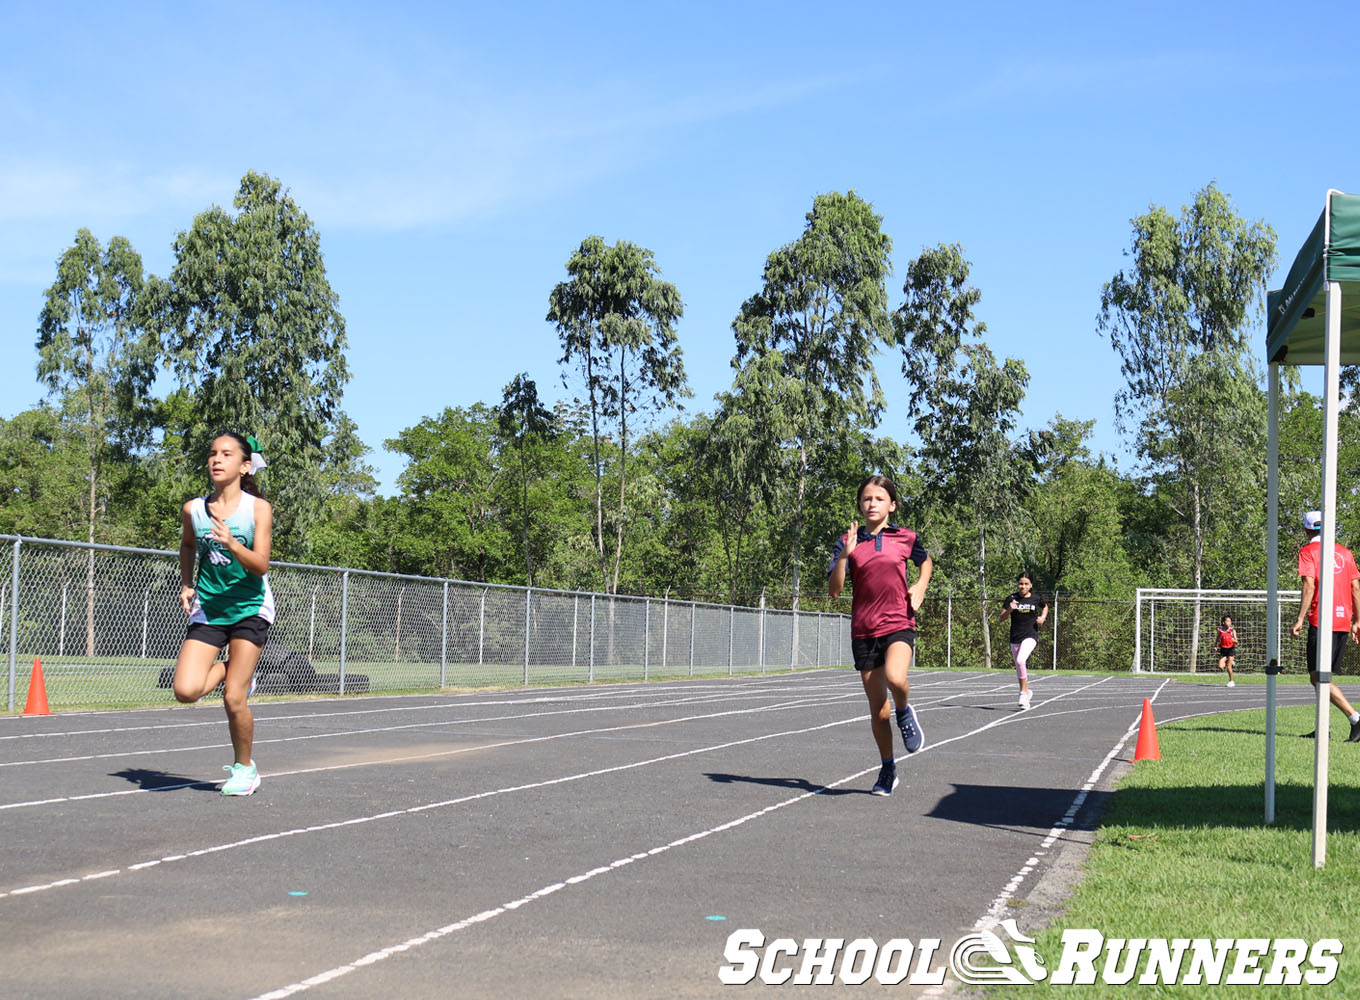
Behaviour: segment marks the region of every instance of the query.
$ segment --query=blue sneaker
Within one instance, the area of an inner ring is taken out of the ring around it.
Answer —
[[[896,772],[895,763],[883,763],[876,781],[871,791],[872,795],[885,796],[890,796],[900,782]]]
[[[230,772],[230,776],[222,786],[221,794],[227,796],[244,796],[252,794],[259,786],[260,778],[257,768],[252,762],[248,765],[236,763],[222,768]]]
[[[922,730],[913,707],[909,704],[904,709],[897,713],[897,719],[899,727],[907,753],[914,753],[920,750],[924,744],[924,738]]]

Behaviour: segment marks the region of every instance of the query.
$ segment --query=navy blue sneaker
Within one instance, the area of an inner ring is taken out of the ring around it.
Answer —
[[[900,782],[896,772],[895,763],[888,762],[882,764],[877,780],[872,789],[872,794],[880,796],[890,796]]]
[[[920,750],[924,744],[924,738],[922,730],[913,707],[908,705],[897,713],[897,720],[904,743],[905,748],[908,753],[914,753]]]

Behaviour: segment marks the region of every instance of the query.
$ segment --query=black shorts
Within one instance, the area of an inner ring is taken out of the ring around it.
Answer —
[[[852,638],[852,654],[855,667],[861,671],[875,669],[884,666],[887,648],[895,642],[905,642],[914,652],[917,630],[907,629],[876,637]]]
[[[1331,661],[1331,671],[1336,674],[1339,670],[1350,633],[1346,631],[1333,631],[1332,638]],[[1316,672],[1317,656],[1317,644],[1318,630],[1317,626],[1310,625],[1308,629],[1307,642],[1307,660],[1310,673]]]
[[[220,649],[232,639],[243,639],[261,647],[265,645],[271,623],[258,614],[229,625],[217,625],[205,623],[189,623],[186,638],[205,643]]]
[[[1236,652],[1236,647],[1219,647],[1218,654],[1219,658],[1235,658]]]

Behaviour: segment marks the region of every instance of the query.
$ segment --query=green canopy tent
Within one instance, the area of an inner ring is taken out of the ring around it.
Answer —
[[[1328,191],[1324,210],[1290,269],[1283,288],[1267,293],[1267,356],[1269,363],[1268,471],[1268,592],[1265,822],[1274,823],[1276,678],[1279,668],[1280,621],[1278,611],[1278,371],[1280,365],[1324,365],[1324,421],[1320,509],[1324,512],[1320,566],[1331,565],[1334,550],[1339,371],[1341,364],[1360,363],[1360,196]],[[1316,726],[1313,827],[1313,862],[1317,868],[1325,864],[1328,778],[1330,660],[1333,632],[1323,627],[1318,633]],[[1318,608],[1332,608],[1335,595],[1332,573],[1320,573]]]

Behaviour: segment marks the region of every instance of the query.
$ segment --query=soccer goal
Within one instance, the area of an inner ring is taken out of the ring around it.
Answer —
[[[1132,671],[1195,673],[1216,671],[1218,660],[1218,628],[1224,615],[1229,616],[1237,633],[1235,671],[1263,672],[1266,661],[1267,592],[1247,590],[1137,589],[1136,632]],[[1306,671],[1306,652],[1303,638],[1294,639],[1287,632],[1298,610],[1300,591],[1278,591],[1277,615],[1280,626],[1280,662],[1282,669]]]

